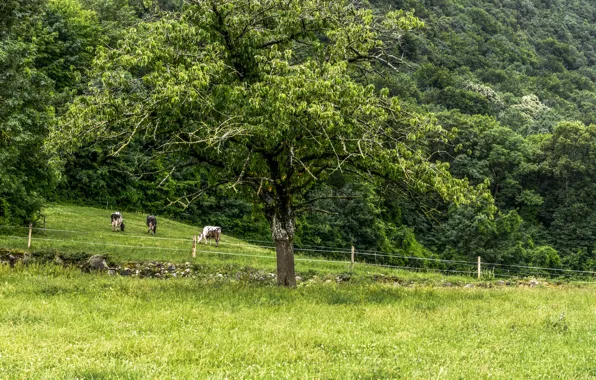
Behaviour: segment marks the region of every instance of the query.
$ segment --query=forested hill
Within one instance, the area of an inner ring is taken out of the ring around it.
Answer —
[[[486,261],[596,270],[596,15],[596,2],[583,0],[373,0],[370,5],[380,15],[392,9],[414,10],[425,26],[404,32],[391,52],[398,60],[390,66],[378,62],[369,72],[354,71],[356,82],[388,88],[407,114],[423,115],[448,131],[449,140],[433,139],[419,146],[432,161],[448,162],[454,178],[467,178],[474,185],[486,182],[499,212],[491,211],[491,203],[455,206],[433,195],[381,181],[371,182],[348,172],[336,173],[314,187],[306,199],[312,212],[299,216],[296,231],[297,243],[336,246],[349,246],[447,258],[470,258],[481,254]],[[59,164],[60,174],[51,170],[43,143],[78,95],[93,93],[89,86],[102,82],[93,63],[98,51],[116,49],[145,25],[177,17],[185,8],[183,0],[11,0],[0,3],[0,224],[24,223],[34,218],[45,200],[62,201],[165,214],[190,222],[222,225],[229,235],[271,237],[263,211],[246,192],[230,190],[230,186],[218,186],[213,173],[196,161],[171,169],[171,157],[156,157],[149,153],[153,147],[143,139],[131,140],[126,150],[113,157],[101,143],[88,144]]]
[[[429,110],[458,109],[465,114],[481,114],[494,116],[502,124],[523,135],[550,132],[557,122],[565,120],[578,120],[587,125],[596,122],[595,66],[596,62],[596,3],[588,0],[519,1],[447,0],[425,1],[399,0],[395,1],[378,1],[376,6],[411,9],[427,23],[423,33],[406,35],[401,51],[405,62],[409,64],[407,68],[402,67],[403,73],[395,77],[395,91],[402,97],[427,106]]]

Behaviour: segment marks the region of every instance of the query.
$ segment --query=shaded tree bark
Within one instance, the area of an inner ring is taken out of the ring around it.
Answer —
[[[290,207],[279,208],[274,211],[270,218],[270,222],[272,237],[276,247],[277,269],[277,283],[279,286],[294,287],[296,283],[294,265],[294,255],[293,242],[295,230],[295,219]]]

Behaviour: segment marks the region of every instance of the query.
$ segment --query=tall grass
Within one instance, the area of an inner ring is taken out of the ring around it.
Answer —
[[[292,290],[241,281],[210,279],[158,280],[83,274],[73,269],[32,265],[14,270],[0,265],[0,377],[33,379],[80,378],[98,379],[163,378],[400,378],[408,379],[451,378],[479,379],[486,378],[568,378],[587,379],[596,377],[596,294],[593,288],[503,288],[499,289],[411,288],[375,283],[343,284],[318,282]]]

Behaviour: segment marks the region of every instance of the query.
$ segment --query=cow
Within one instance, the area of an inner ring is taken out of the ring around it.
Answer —
[[[216,243],[216,247],[218,247],[218,244],[220,240],[221,234],[221,227],[215,226],[204,226],[202,234],[200,234],[198,239],[197,244],[203,239],[210,242],[210,239],[215,239]]]
[[[111,215],[111,219],[112,231],[114,232],[118,230],[119,229],[124,232],[125,226],[123,220],[122,214],[120,212],[116,212],[112,214]]]
[[[146,223],[148,228],[148,233],[156,234],[157,221],[155,216],[151,215],[149,215],[148,217],[147,215],[147,219]]]

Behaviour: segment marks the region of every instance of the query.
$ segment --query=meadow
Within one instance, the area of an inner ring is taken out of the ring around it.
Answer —
[[[587,379],[596,377],[596,294],[593,288],[515,288],[481,289],[406,287],[375,283],[343,284],[316,282],[293,289],[283,289],[272,285],[213,279],[142,279],[82,273],[75,268],[34,266],[16,268],[0,267],[0,373],[2,378],[45,379],[226,378],[418,378],[511,379],[568,378]]]
[[[567,378],[596,379],[596,286],[589,284],[555,284],[542,282],[537,286],[497,286],[467,277],[444,276],[434,273],[417,273],[360,265],[351,270],[347,264],[305,260],[313,257],[298,255],[297,272],[309,278],[294,289],[277,288],[273,282],[214,275],[220,271],[236,272],[248,268],[275,271],[271,251],[225,235],[219,248],[204,245],[195,259],[190,256],[190,238],[199,229],[160,218],[157,237],[146,237],[143,214],[124,214],[128,229],[123,233],[110,233],[109,211],[70,206],[55,206],[46,210],[48,228],[85,232],[77,234],[57,231],[34,235],[32,249],[88,250],[107,253],[120,260],[151,260],[190,261],[204,269],[194,278],[153,279],[82,273],[79,268],[37,263],[16,266],[0,265],[0,379],[34,379],[293,378],[513,379]],[[27,240],[0,236],[0,246],[23,247]],[[351,280],[337,283],[335,276],[349,274]],[[444,285],[448,282],[454,285],[475,284],[474,288]],[[181,250],[157,250],[149,247],[177,248]],[[226,250],[237,255],[219,254]]]
[[[275,253],[272,241],[247,241],[228,236],[224,228],[222,239],[218,247],[213,244],[199,244],[196,248],[196,257],[192,256],[193,237],[201,232],[203,226],[192,226],[158,216],[158,227],[156,236],[149,235],[145,224],[147,213],[123,212],[126,227],[124,232],[112,232],[110,222],[111,211],[96,208],[68,205],[54,205],[45,209],[46,221],[45,230],[34,229],[30,251],[82,252],[109,256],[114,262],[155,261],[204,265],[215,270],[225,270],[229,267],[251,267],[275,273]],[[351,269],[349,246],[344,251],[334,250],[336,257],[332,260],[321,257],[321,251],[316,248],[312,250],[305,249],[296,252],[296,273],[307,273],[323,275],[330,273],[337,274],[348,272],[352,274],[380,274],[393,275],[397,273],[408,277],[436,281],[445,280],[439,273],[418,273],[375,266],[358,264]],[[27,250],[27,227],[0,226],[0,247]],[[451,276],[451,281],[467,282],[474,281],[468,277]],[[470,271],[475,270],[475,264],[471,264]]]

